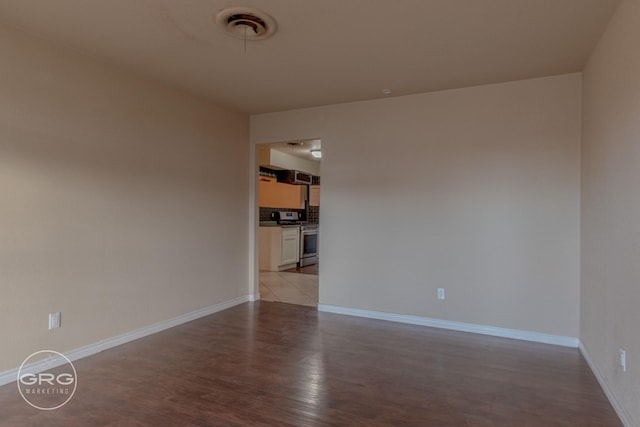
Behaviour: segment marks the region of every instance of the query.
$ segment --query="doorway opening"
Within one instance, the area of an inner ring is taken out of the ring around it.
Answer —
[[[256,189],[259,211],[258,250],[259,269],[258,280],[260,300],[271,301],[312,306],[318,306],[319,269],[320,187],[321,139],[311,139],[255,145],[258,172]]]

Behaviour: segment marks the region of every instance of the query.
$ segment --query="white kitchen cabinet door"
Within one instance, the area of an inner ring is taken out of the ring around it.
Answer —
[[[282,254],[281,265],[293,264],[299,262],[299,227],[293,228],[282,228]]]
[[[259,266],[261,271],[281,271],[295,267],[299,259],[299,227],[287,227],[274,226],[270,227],[260,227],[259,242]]]

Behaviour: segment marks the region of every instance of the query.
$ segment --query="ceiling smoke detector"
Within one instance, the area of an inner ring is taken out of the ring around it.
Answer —
[[[222,10],[215,15],[215,23],[232,36],[240,39],[249,40],[260,40],[268,38],[276,32],[277,26],[276,21],[269,15],[261,11],[255,9],[244,7],[233,7]]]

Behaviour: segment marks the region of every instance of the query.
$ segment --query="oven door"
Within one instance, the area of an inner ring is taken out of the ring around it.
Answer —
[[[318,228],[314,229],[305,229],[301,230],[300,241],[300,266],[312,265],[317,263],[318,239]]]

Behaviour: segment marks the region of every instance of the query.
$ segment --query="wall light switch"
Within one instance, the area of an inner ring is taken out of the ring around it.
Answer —
[[[620,349],[620,365],[624,373],[625,371],[626,373],[626,351],[622,349]]]
[[[444,288],[437,288],[437,298],[440,300],[444,300],[445,298],[445,292]]]
[[[49,316],[49,330],[57,328],[59,328],[61,324],[61,315],[60,311],[55,313],[50,313]]]

